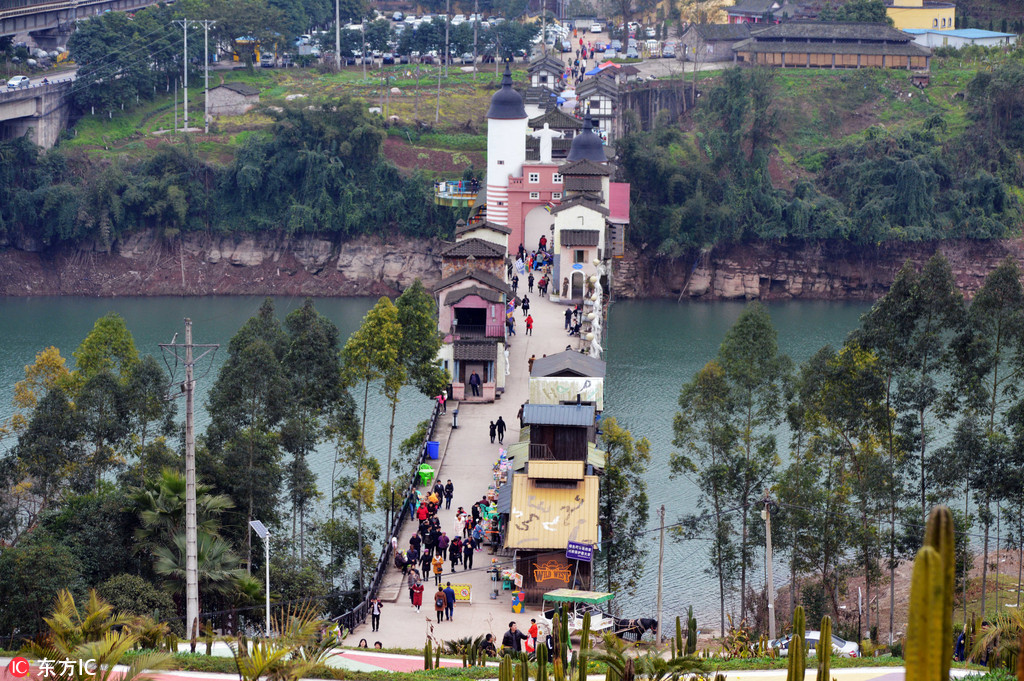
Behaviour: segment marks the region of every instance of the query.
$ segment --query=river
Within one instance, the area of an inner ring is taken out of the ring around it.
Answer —
[[[681,385],[715,355],[725,333],[741,312],[743,303],[676,303],[669,301],[621,301],[612,305],[608,320],[606,413],[652,443],[652,464],[647,476],[651,503],[651,526],[657,526],[656,508],[665,503],[667,524],[696,507],[696,488],[685,480],[669,480],[666,469],[671,450],[671,428]],[[113,310],[124,317],[140,352],[160,355],[157,343],[169,343],[174,333],[183,331],[183,317],[192,317],[195,343],[219,343],[223,345],[208,364],[197,366],[197,432],[202,433],[209,421],[205,408],[206,394],[213,383],[231,337],[258,308],[262,297],[92,298],[66,297],[0,298],[0,345],[0,421],[11,417],[13,384],[24,377],[24,368],[44,346],[56,345],[72,365],[71,354],[99,317]],[[868,308],[867,304],[795,301],[768,305],[782,348],[796,363],[804,360],[826,343],[840,344]],[[665,612],[679,613],[692,603],[700,623],[716,621],[717,589],[704,570],[708,563],[706,545],[698,541],[677,543],[666,541]],[[655,531],[644,538],[650,551],[643,565],[645,587],[634,597],[621,599],[622,612],[631,616],[654,614],[658,539]],[[355,330],[374,298],[324,298],[316,301],[317,309],[338,326],[344,339]],[[366,437],[373,455],[386,457],[389,414],[384,398],[372,389]],[[431,403],[411,388],[402,392],[396,428],[396,444],[430,413]],[[330,490],[331,447],[324,445],[310,461],[322,491]],[[301,297],[275,299],[280,318],[302,303]],[[774,578],[779,585],[785,581],[786,571],[777,564]],[[763,584],[763,572],[757,568],[751,578],[753,584]],[[780,439],[780,451],[788,444]],[[0,442],[1,449],[12,443]]]

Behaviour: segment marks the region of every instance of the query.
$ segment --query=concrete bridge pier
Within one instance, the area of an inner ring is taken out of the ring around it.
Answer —
[[[71,99],[69,95],[74,81],[70,80],[18,90],[0,91],[0,139],[9,140],[29,134],[34,143],[45,148],[50,148],[56,143],[61,133],[67,126],[70,117]]]

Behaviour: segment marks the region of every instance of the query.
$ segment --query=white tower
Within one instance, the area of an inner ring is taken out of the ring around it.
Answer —
[[[493,96],[487,116],[488,121],[486,195],[488,221],[508,227],[508,196],[509,176],[520,176],[526,157],[526,139],[528,119],[521,95],[513,89],[510,69],[507,63],[501,87]]]

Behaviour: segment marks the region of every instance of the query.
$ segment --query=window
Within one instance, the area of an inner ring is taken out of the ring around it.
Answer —
[[[937,19],[933,19],[933,28],[938,28],[939,24],[939,20]]]
[[[499,165],[504,165],[504,160],[498,160],[497,163]]]
[[[503,206],[504,204],[504,202],[502,201],[498,201],[497,204],[499,206]]]
[[[560,192],[553,192],[552,195],[552,199],[561,199],[562,197],[562,193]]]
[[[539,173],[529,173],[528,178],[528,182],[531,183],[539,183],[540,180]]]
[[[585,263],[585,250],[574,250],[574,263]]]
[[[561,184],[563,183],[563,179],[562,175],[558,173],[554,173],[552,176],[552,182],[555,184]]]
[[[538,199],[541,197],[540,196],[539,192],[530,192],[529,198],[532,199]]]

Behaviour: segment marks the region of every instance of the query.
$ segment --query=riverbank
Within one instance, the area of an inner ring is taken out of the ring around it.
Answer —
[[[295,295],[328,296],[394,295],[419,277],[428,288],[439,280],[442,240],[401,237],[324,238],[316,235],[250,234],[218,235],[191,232],[174,239],[163,239],[156,230],[142,230],[117,241],[110,251],[93,241],[74,247],[48,248],[30,239],[15,239],[0,251],[0,296],[82,295],[99,297],[185,295]],[[998,262],[1010,254],[1024,264],[1024,238],[983,241],[901,242],[861,247],[847,242],[758,242],[720,246],[709,251],[670,258],[631,249],[615,265],[613,298],[665,298],[709,301],[743,299],[778,300],[874,300],[884,295],[902,264],[908,260],[920,265],[938,251],[949,259],[961,290],[971,296]]]

